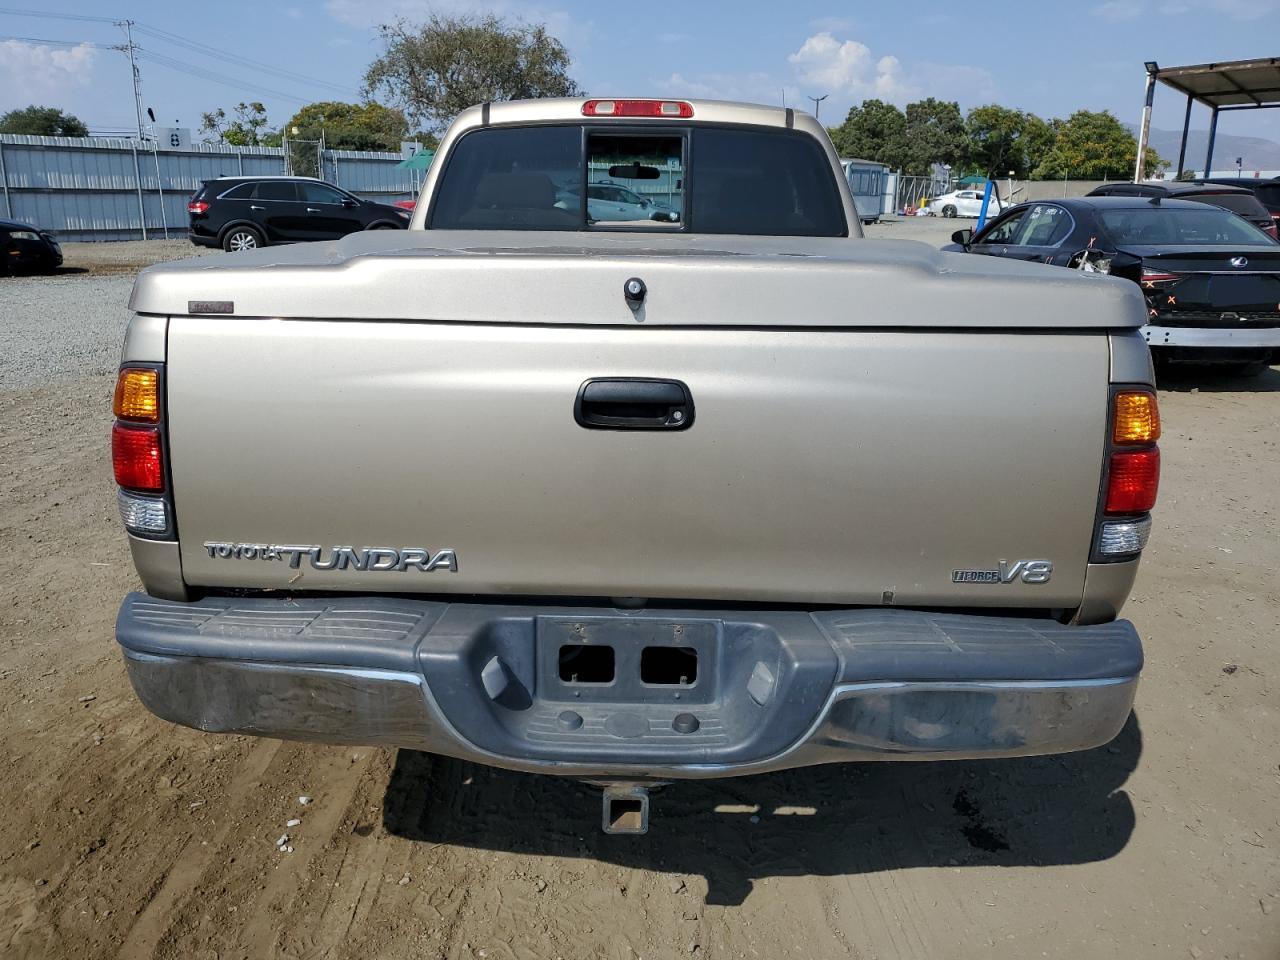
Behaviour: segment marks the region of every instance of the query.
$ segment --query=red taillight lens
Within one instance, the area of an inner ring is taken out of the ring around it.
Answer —
[[[626,100],[600,99],[587,101],[582,108],[582,115],[593,117],[643,117],[666,118],[691,118],[694,114],[692,105],[683,101],[649,100],[630,99]]]
[[[1142,269],[1142,279],[1144,286],[1150,284],[1167,282],[1180,279],[1178,274],[1163,272],[1144,266]]]
[[[188,203],[188,212],[192,214],[203,214],[207,212],[210,207],[210,203],[203,201],[193,201]]]
[[[1157,498],[1160,464],[1159,449],[1153,447],[1148,449],[1117,452],[1111,454],[1105,510],[1109,514],[1121,514],[1144,513],[1152,509]]]
[[[160,434],[157,427],[141,427],[117,423],[112,427],[112,457],[114,474],[117,484],[128,489],[151,492],[162,492],[164,488]]]

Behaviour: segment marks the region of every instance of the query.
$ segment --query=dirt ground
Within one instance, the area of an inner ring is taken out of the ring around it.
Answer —
[[[450,958],[961,958],[1280,958],[1280,423],[1280,369],[1255,381],[1184,375],[1162,385],[1164,475],[1156,529],[1127,612],[1145,638],[1148,660],[1133,718],[1111,746],[1070,756],[990,762],[848,765],[673,787],[656,797],[651,834],[641,838],[603,836],[596,795],[572,782],[506,773],[407,751],[336,748],[197,733],[154,719],[132,697],[111,632],[120,597],[137,585],[117,518],[107,453],[111,377],[101,372],[0,389],[0,878],[0,956],[7,958]]]

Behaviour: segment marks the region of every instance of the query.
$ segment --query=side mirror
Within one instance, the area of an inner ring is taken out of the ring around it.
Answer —
[[[344,198],[342,201],[342,205],[344,208],[351,209],[357,206],[357,202],[349,198]]]
[[[954,232],[951,236],[952,242],[963,246],[967,249],[971,244],[973,240],[973,230],[966,228]]]

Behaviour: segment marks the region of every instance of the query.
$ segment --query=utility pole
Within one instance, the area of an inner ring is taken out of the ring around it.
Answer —
[[[135,57],[135,45],[132,39],[132,27],[136,22],[132,20],[115,21],[116,26],[123,28],[126,32],[127,42],[124,46],[116,48],[127,52],[130,63],[135,103],[138,141],[143,141],[142,110],[140,88],[140,76]]]
[[[807,96],[807,98],[814,102],[815,108],[815,118],[818,118],[820,109],[820,103],[827,98],[830,94],[825,94],[820,97]]]

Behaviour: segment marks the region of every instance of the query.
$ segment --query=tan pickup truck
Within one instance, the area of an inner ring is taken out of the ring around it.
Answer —
[[[830,762],[1013,756],[1084,749],[1112,739],[1128,717],[1143,656],[1134,626],[1118,617],[1147,539],[1158,478],[1158,419],[1139,288],[1116,278],[940,252],[915,242],[865,240],[834,150],[816,120],[793,110],[714,102],[575,99],[485,105],[463,112],[445,136],[408,229],[161,265],[139,275],[120,369],[112,447],[120,509],[145,592],[126,597],[116,631],[136,694],[155,714],[201,730],[411,748],[604,784],[606,830],[644,831],[652,784]]]

